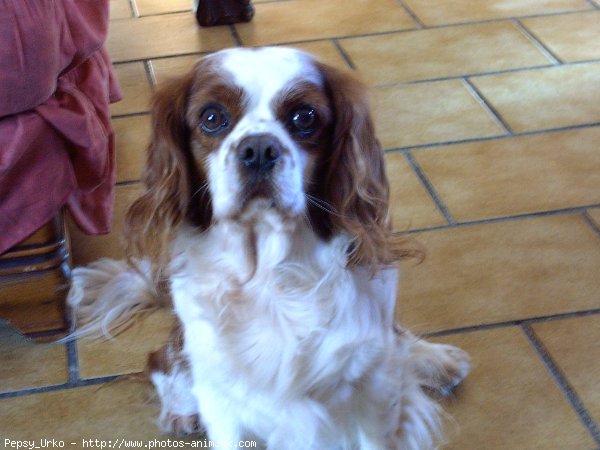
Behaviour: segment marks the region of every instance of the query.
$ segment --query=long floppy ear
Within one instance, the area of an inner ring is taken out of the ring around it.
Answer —
[[[353,244],[350,250],[348,266],[365,265],[375,270],[379,267],[390,264],[397,259],[391,240],[392,236],[388,218],[389,186],[384,167],[383,151],[376,138],[365,85],[353,75],[323,64],[317,64],[324,78],[327,93],[333,106],[333,122],[331,136],[330,153],[320,162],[319,191],[315,194],[331,209],[311,207],[311,216],[318,216],[319,231],[326,237],[345,230],[353,239]]]
[[[206,183],[206,177],[193,161],[190,148],[190,130],[186,120],[188,101],[195,76],[192,72],[184,77],[171,81],[155,94],[152,105],[152,138],[148,150],[147,162],[142,177],[146,189],[142,196],[135,201],[127,212],[125,224],[126,252],[130,262],[140,259],[148,259],[152,264],[155,281],[158,281],[169,259],[170,244],[174,235],[175,228],[187,217],[203,230],[209,226],[212,216],[209,198],[197,198],[197,192],[202,197],[207,196],[202,188]],[[190,202],[194,196],[193,206]]]

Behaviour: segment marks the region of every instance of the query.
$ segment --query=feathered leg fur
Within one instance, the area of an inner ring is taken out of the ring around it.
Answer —
[[[133,317],[138,314],[151,311],[162,307],[166,302],[150,281],[150,266],[148,262],[142,261],[134,268],[125,261],[104,258],[84,267],[73,269],[70,290],[66,300],[71,312],[73,325],[77,324],[77,328],[66,338],[69,340],[84,337],[98,338],[104,336],[110,337],[112,332],[118,332],[131,325]]]

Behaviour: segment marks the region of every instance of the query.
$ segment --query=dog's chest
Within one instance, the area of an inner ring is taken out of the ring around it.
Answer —
[[[248,245],[247,236],[216,229],[214,234],[192,244],[189,238],[176,259],[172,285],[175,308],[184,328],[189,357],[212,371],[208,376],[216,376],[215,367],[226,377],[236,374],[255,386],[273,387],[278,383],[302,386],[309,390],[312,383],[329,375],[333,384],[352,370],[354,353],[360,353],[360,346],[372,346],[376,353],[377,343],[373,342],[381,324],[377,311],[372,311],[367,304],[357,302],[358,291],[355,278],[345,267],[345,242],[322,243],[308,233],[274,232],[262,235],[255,233],[253,245]]]

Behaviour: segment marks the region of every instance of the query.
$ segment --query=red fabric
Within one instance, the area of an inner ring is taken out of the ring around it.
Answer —
[[[108,0],[0,0],[0,254],[27,237],[51,219],[65,204],[82,230],[92,235],[110,232],[115,179],[114,152],[114,138],[110,120],[109,103],[121,99],[121,93],[108,56],[103,46],[108,31]]]

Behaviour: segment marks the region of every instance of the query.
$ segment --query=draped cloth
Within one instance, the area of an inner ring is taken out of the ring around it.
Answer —
[[[107,36],[109,17],[109,0],[0,0],[0,254],[27,237],[50,220],[63,206],[67,206],[77,225],[88,234],[110,233],[115,180],[114,136],[110,121],[109,103],[120,100],[121,92],[104,45]]]

